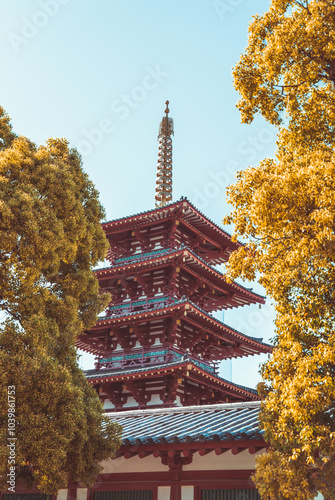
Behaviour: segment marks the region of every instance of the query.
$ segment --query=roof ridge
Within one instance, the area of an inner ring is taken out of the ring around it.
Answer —
[[[260,408],[261,401],[253,401],[249,402],[223,403],[210,405],[190,406],[183,406],[167,408],[161,408],[134,410],[125,410],[118,412],[113,412],[106,414],[109,417],[119,417],[152,415],[158,414],[181,413],[193,413],[209,411],[215,411],[232,410],[250,408]]]

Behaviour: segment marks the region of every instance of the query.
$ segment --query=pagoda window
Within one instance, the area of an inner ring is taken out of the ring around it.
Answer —
[[[261,497],[256,489],[220,489],[216,490],[213,489],[209,490],[202,490],[201,500],[261,500]]]
[[[12,494],[3,494],[3,500],[50,500],[52,499],[52,495],[48,495],[39,493],[18,493]]]
[[[103,491],[94,493],[94,500],[153,500],[153,494],[152,490],[127,490],[129,491],[122,490],[124,491]]]

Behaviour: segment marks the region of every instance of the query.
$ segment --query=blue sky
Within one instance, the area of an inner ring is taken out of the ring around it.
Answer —
[[[233,87],[231,71],[247,44],[248,26],[252,16],[268,10],[269,0],[30,0],[14,0],[2,3],[0,20],[2,77],[0,81],[0,103],[12,118],[14,130],[40,144],[50,137],[65,137],[82,152],[84,167],[98,189],[109,220],[153,208],[158,145],[157,134],[166,99],[170,100],[170,114],[176,124],[173,144],[173,200],[186,196],[202,211],[218,224],[229,210],[226,200],[226,187],[234,181],[236,171],[258,163],[262,158],[272,156],[275,148],[275,130],[259,117],[252,125],[242,125],[235,105],[239,97]],[[273,334],[273,311],[268,304],[260,310],[255,306],[225,313],[225,322],[247,334],[268,340]],[[258,366],[262,356],[232,362],[233,381],[253,387],[259,381]],[[90,368],[93,364],[85,357],[84,367]],[[254,283],[254,290],[262,293],[261,287]],[[221,369],[223,375],[229,374],[229,367]]]

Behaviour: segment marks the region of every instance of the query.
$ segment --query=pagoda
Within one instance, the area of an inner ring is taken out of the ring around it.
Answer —
[[[155,200],[157,206],[151,210],[104,223],[103,227],[109,242],[108,258],[110,266],[96,271],[101,291],[111,293],[111,301],[105,313],[91,330],[83,332],[76,343],[79,348],[96,356],[95,369],[86,372],[87,380],[96,388],[107,412],[167,407],[247,402],[260,400],[256,390],[235,384],[218,376],[218,364],[223,360],[271,352],[271,346],[235,330],[212,316],[213,311],[265,302],[263,297],[236,283],[227,281],[224,274],[216,267],[226,262],[230,254],[242,244],[232,241],[229,235],[204,215],[184,197],[177,202],[172,202],[172,145],[173,125],[167,102],[165,112],[159,128],[159,151]]]
[[[237,331],[212,316],[213,311],[220,311],[250,304],[264,304],[264,298],[236,283],[230,283],[218,269],[241,244],[231,241],[230,236],[198,210],[185,197],[172,202],[172,147],[173,123],[167,105],[159,130],[159,153],[156,189],[156,208],[102,224],[109,242],[109,267],[95,271],[101,290],[111,293],[111,300],[105,313],[91,330],[84,331],[76,343],[79,348],[96,356],[95,369],[86,371],[87,380],[97,391],[111,420],[122,425],[122,443],[116,454],[101,463],[101,471],[92,487],[83,487],[74,480],[49,500],[242,500],[261,500],[251,478],[255,468],[255,460],[267,447],[258,420],[260,397],[254,389],[240,386],[219,376],[218,364],[223,360],[271,352],[271,346]],[[17,484],[17,493],[0,492],[0,500],[47,500],[46,496],[35,490],[26,490]]]

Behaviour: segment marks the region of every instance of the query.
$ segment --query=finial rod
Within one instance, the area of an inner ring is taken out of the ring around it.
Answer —
[[[166,104],[166,108],[164,112],[166,113],[166,116],[169,112],[169,108],[168,107],[169,103],[168,99],[165,103]]]
[[[160,124],[158,137],[159,143],[158,162],[157,169],[156,192],[155,200],[156,202],[156,207],[161,207],[172,201],[172,140],[171,136],[174,134],[172,118],[168,118],[169,108],[168,109],[169,101],[164,102],[166,106],[165,110],[165,114]]]

